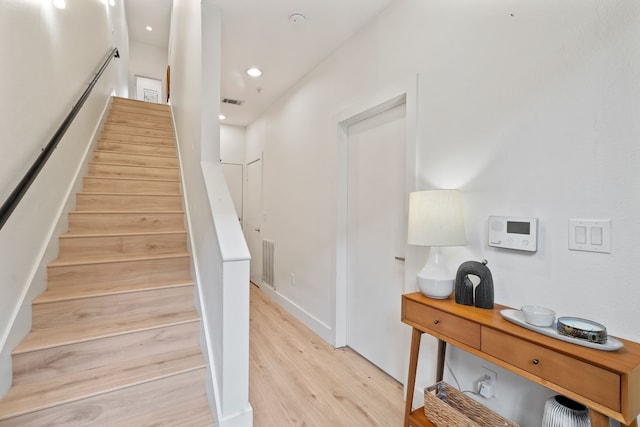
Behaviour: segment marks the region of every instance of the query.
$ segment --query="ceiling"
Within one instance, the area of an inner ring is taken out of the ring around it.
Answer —
[[[221,104],[221,112],[228,118],[222,123],[245,126],[252,122],[287,90],[394,0],[211,0],[221,8],[222,27],[221,97],[241,101],[243,105]],[[166,48],[168,43],[172,0],[125,0],[130,39]],[[253,78],[246,75],[246,70],[254,65],[264,71],[261,77]],[[289,17],[294,12],[301,12],[307,19],[297,24],[290,22]],[[152,33],[145,30],[147,25],[154,27]]]

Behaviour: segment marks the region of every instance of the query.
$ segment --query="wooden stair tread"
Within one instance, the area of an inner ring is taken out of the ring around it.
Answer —
[[[140,165],[130,164],[112,163],[100,162],[92,161],[88,163],[91,165],[103,165],[123,167],[144,168],[163,169],[176,170],[180,169],[178,167],[166,166],[158,166]],[[93,176],[97,176],[95,175],[90,175]]]
[[[165,128],[155,127],[151,128],[141,127],[135,124],[121,123],[116,123],[107,121],[104,126],[104,130],[108,132],[112,131],[116,131],[122,133],[129,133],[137,135],[142,134],[163,136],[167,134],[169,138],[172,138],[174,134],[173,128]]]
[[[203,357],[199,347],[194,347],[155,355],[112,366],[102,367],[50,379],[40,382],[18,384],[11,388],[0,404],[0,420],[17,416],[36,410],[40,410],[66,403],[99,395],[123,388],[136,385],[205,367]]]
[[[33,304],[46,303],[74,299],[78,299],[108,295],[136,292],[161,288],[191,286],[195,284],[189,277],[181,281],[161,281],[147,282],[143,281],[131,284],[106,284],[98,286],[89,283],[83,286],[75,286],[71,289],[67,289],[63,287],[48,289],[33,300]]]
[[[134,181],[138,181],[165,182],[178,183],[181,181],[178,179],[172,179],[152,178],[148,178],[128,177],[124,176],[120,177],[116,176],[102,176],[92,175],[90,176],[86,176],[83,178],[96,179],[111,180]]]
[[[148,157],[157,158],[163,158],[176,159],[176,155],[168,155],[150,154],[146,154],[123,152],[119,151],[107,150],[102,150],[96,149],[93,153],[107,153],[111,154],[124,155],[134,157],[139,157],[150,158]]]
[[[80,342],[115,336],[128,333],[162,327],[170,325],[199,321],[197,314],[193,308],[137,317],[123,318],[117,322],[89,322],[57,328],[52,328],[33,331],[15,348],[12,354],[18,354]]]
[[[128,141],[114,140],[104,137],[103,137],[98,141],[101,142],[114,143],[119,144],[134,145],[150,147],[154,147],[165,148],[169,146],[163,144],[141,143],[137,143],[132,141]],[[176,147],[171,147],[174,148]]]
[[[82,427],[92,426],[127,427],[176,427],[198,427],[211,426],[213,422],[210,409],[204,409],[203,403],[206,398],[206,368],[200,368],[148,382],[131,387],[123,388],[110,393],[70,403],[61,407],[56,407],[10,419],[0,423],[4,427],[49,426]],[[178,413],[189,408],[193,409],[184,424],[170,414],[165,420],[163,416],[173,408]],[[197,417],[202,421],[190,421],[203,409],[208,412]]]
[[[101,210],[91,211],[79,211],[71,211],[70,214],[82,214],[80,215],[89,214],[93,215],[108,214],[124,214],[143,215],[147,214],[154,215],[159,213],[174,214],[184,214],[183,210],[154,211],[153,210],[143,211],[125,211],[127,210],[119,211],[105,211]]]
[[[130,196],[137,197],[143,196],[162,197],[182,197],[182,193],[134,193],[112,192],[97,192],[85,191],[81,191],[76,193],[76,195],[97,196],[117,196],[132,197]]]
[[[109,115],[106,122],[107,124],[116,125],[122,125],[135,126],[140,128],[151,129],[174,130],[171,121],[153,121],[142,115],[136,115],[133,113],[130,115],[125,115],[121,114]]]
[[[101,264],[123,262],[130,261],[153,260],[189,257],[191,255],[186,251],[181,251],[177,252],[157,253],[103,255],[86,257],[71,257],[59,258],[49,263],[47,267],[56,267],[93,264]]]
[[[163,235],[186,234],[186,230],[172,230],[168,231],[158,231],[136,232],[108,232],[92,233],[82,234],[66,232],[58,237],[64,239],[84,238],[99,237],[108,237],[131,236],[144,236]]]
[[[174,132],[166,132],[166,134],[141,133],[137,133],[123,129],[115,129],[107,128],[109,129],[104,129],[102,135],[106,136],[115,134],[120,135],[124,135],[135,138],[140,137],[150,138],[152,140],[162,140],[175,142],[175,136],[172,136]],[[137,127],[133,126],[128,126],[134,129],[137,129]],[[124,124],[122,127],[126,127]]]
[[[151,135],[135,135],[110,131],[104,131],[101,135],[101,140],[106,140],[117,141],[127,143],[147,144],[154,145],[159,145],[176,148],[176,143],[175,138],[169,138]]]

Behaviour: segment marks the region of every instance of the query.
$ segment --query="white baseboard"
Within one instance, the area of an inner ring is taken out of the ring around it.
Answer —
[[[333,345],[332,338],[332,331],[331,327],[327,325],[312,315],[292,301],[266,284],[262,284],[259,289],[275,302],[328,343]]]
[[[227,417],[219,422],[219,427],[245,427],[253,425],[253,410],[251,406],[246,410]]]

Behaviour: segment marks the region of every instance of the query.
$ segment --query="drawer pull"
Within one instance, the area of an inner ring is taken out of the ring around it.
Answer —
[[[437,325],[440,323],[440,320],[434,320],[434,324]]]
[[[534,365],[538,365],[539,364],[539,360],[537,359],[533,359],[533,363]]]

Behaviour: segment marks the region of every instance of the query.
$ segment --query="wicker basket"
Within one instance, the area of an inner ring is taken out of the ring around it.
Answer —
[[[518,427],[518,425],[502,417],[454,388],[448,384],[442,381],[425,389],[424,398],[425,403],[424,408],[426,417],[434,424],[439,427],[502,427],[507,426]]]

